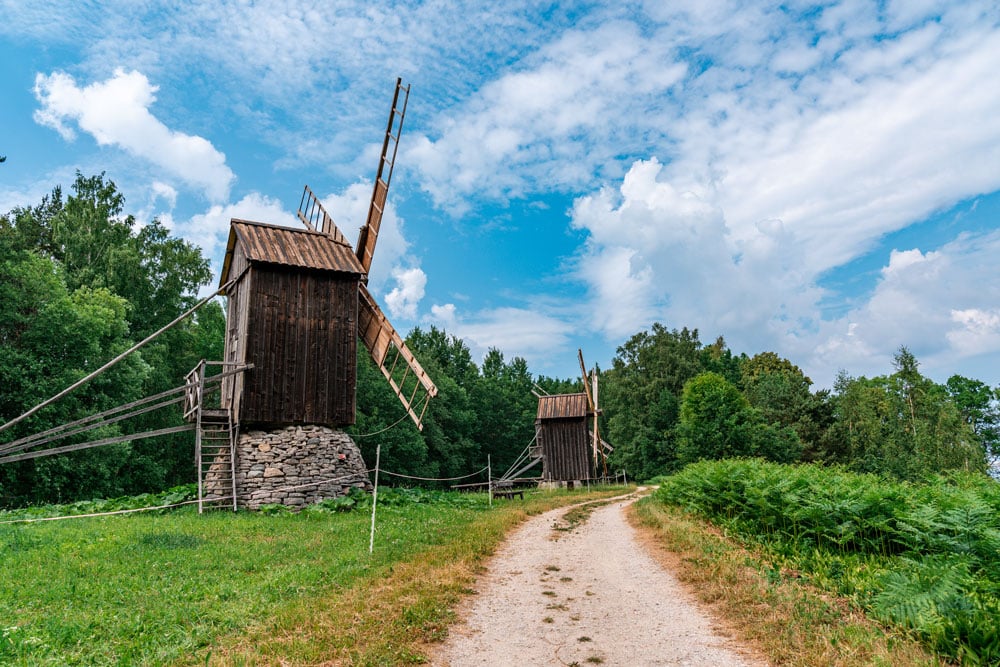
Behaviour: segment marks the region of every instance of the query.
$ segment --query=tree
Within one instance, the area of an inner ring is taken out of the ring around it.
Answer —
[[[758,456],[781,462],[791,462],[798,459],[802,447],[792,429],[767,424],[760,413],[753,409],[737,387],[717,373],[707,372],[693,378],[684,388],[677,431],[678,438],[677,457],[680,464],[684,465],[700,460],[752,456]]]
[[[0,396],[0,419],[6,423],[82,377],[131,345],[126,317],[127,301],[105,289],[79,288],[72,292],[67,289],[61,269],[50,260],[10,246],[9,237],[0,236],[0,385],[5,389]],[[55,458],[39,459],[0,466],[0,495],[6,505],[99,495],[118,495],[124,490],[130,448],[126,444],[110,448],[82,451]],[[50,428],[138,398],[151,369],[139,353],[134,355],[55,404],[0,435],[2,442]],[[99,436],[110,436],[123,432],[117,424],[100,431]]]
[[[380,464],[385,469],[404,474],[426,477],[436,476],[437,469],[429,464],[427,446],[421,434],[415,427],[392,390],[365,350],[359,348],[358,353],[356,407],[356,424],[348,430],[355,439],[369,468],[374,467],[377,447],[381,445]]]
[[[958,375],[953,375],[946,382],[947,391],[960,412],[965,423],[969,425],[978,438],[992,467],[1000,461],[1000,387],[993,389],[983,382]]]
[[[762,352],[750,358],[742,359],[739,384],[751,406],[758,410],[766,423],[794,430],[803,446],[803,459],[810,461],[827,460],[836,456],[836,447],[830,437],[830,429],[834,420],[833,411],[828,401],[828,391],[815,395],[810,391],[811,381],[798,366],[772,352]]]
[[[481,374],[471,394],[473,409],[476,415],[474,438],[482,453],[490,455],[493,467],[497,474],[501,474],[511,466],[528,445],[534,436],[534,423],[537,410],[537,400],[532,393],[533,381],[526,362],[522,357],[516,357],[507,364],[500,349],[491,348],[484,357]]]
[[[9,419],[54,394],[177,317],[195,301],[199,289],[211,279],[208,263],[198,248],[171,235],[157,220],[140,227],[132,216],[124,215],[124,198],[104,175],[85,177],[78,173],[68,198],[57,185],[37,206],[16,208],[0,218],[0,362],[11,391],[0,396],[0,418]],[[202,358],[221,359],[224,330],[223,310],[213,303],[132,356],[14,430],[26,434],[181,385],[185,374]],[[16,465],[19,498],[26,498],[25,490],[64,498],[161,489],[165,486],[193,480],[193,439],[178,435]],[[114,432],[128,434],[181,423],[180,407],[160,410],[117,425]],[[83,462],[105,456],[105,450],[117,457],[118,464],[90,474],[91,488],[86,488]]]
[[[657,322],[650,330],[636,334],[619,347],[611,369],[601,375],[601,399],[607,418],[607,439],[616,449],[609,458],[609,467],[626,469],[633,478],[646,479],[678,469],[675,429],[679,416],[680,397],[686,382],[703,371],[706,363],[718,364],[720,368],[728,367],[732,358],[720,337],[708,352],[700,343],[697,330],[669,330]]]
[[[476,416],[470,397],[478,377],[478,370],[472,361],[470,351],[462,340],[432,326],[428,333],[416,328],[407,337],[407,345],[417,357],[438,388],[438,395],[431,401],[425,414],[423,436],[428,451],[428,462],[434,477],[453,477],[466,474],[485,465],[485,456],[479,461],[473,436]]]
[[[837,418],[836,433],[847,445],[846,463],[856,470],[890,475],[902,479],[918,479],[927,475],[951,469],[985,470],[985,454],[979,440],[945,387],[921,376],[916,358],[904,346],[894,357],[894,373],[888,376],[852,378],[842,373],[836,382],[834,401]]]

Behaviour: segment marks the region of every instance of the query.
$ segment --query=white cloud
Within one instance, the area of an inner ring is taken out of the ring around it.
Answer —
[[[390,312],[394,317],[412,320],[416,318],[418,305],[425,295],[425,288],[427,280],[426,274],[419,268],[412,268],[408,269],[394,269],[391,274],[397,284],[385,297],[385,302]]]
[[[1000,351],[1000,309],[990,309],[970,308],[968,309],[951,311],[951,319],[958,326],[947,332],[947,338],[956,352],[964,356],[976,356],[982,354]]]
[[[530,64],[485,85],[472,99],[439,119],[438,137],[417,136],[404,151],[407,163],[416,162],[423,178],[423,186],[440,206],[451,206],[456,214],[464,211],[464,198],[473,193],[499,198],[523,195],[528,189],[565,189],[593,183],[594,173],[608,168],[617,173],[616,156],[627,135],[646,130],[659,140],[663,137],[657,112],[667,92],[682,79],[687,67],[672,57],[673,46],[656,35],[644,36],[635,24],[613,22],[588,30],[570,30],[525,61]]]
[[[636,163],[625,177],[619,194],[606,190],[596,195],[579,199],[573,207],[573,226],[589,231],[589,241],[577,261],[576,275],[590,286],[594,317],[590,320],[611,339],[627,335],[658,320],[673,326],[699,327],[704,331],[722,332],[741,342],[758,344],[773,334],[804,326],[795,318],[819,296],[819,290],[801,284],[804,268],[790,251],[796,241],[779,221],[764,221],[752,237],[736,241],[726,223],[714,192],[692,184],[688,190],[658,179],[663,168],[655,159]]]
[[[169,185],[158,181],[154,181],[151,186],[152,193],[155,199],[156,198],[165,200],[169,208],[171,209],[175,207],[178,193],[176,189]]]
[[[390,196],[383,215],[369,277],[369,288],[374,292],[382,292],[390,279],[403,264],[413,265],[417,262],[407,255],[409,244],[403,234],[403,222],[396,213],[396,209]],[[343,192],[330,194],[322,197],[323,206],[352,245],[356,244],[359,231],[366,221],[372,192],[372,184],[368,182],[357,182],[347,187]]]
[[[892,250],[874,291],[841,318],[825,321],[819,304],[827,294],[817,286],[821,263],[811,262],[800,239],[780,221],[765,220],[739,239],[724,219],[715,191],[701,189],[683,190],[662,179],[664,168],[652,160],[637,163],[624,178],[619,192],[604,191],[578,200],[573,209],[573,225],[589,232],[588,242],[576,262],[576,276],[588,285],[593,316],[588,320],[610,340],[620,339],[659,320],[670,327],[697,327],[707,339],[723,333],[733,349],[750,353],[771,349],[796,360],[819,384],[828,386],[839,367],[867,374],[884,372],[893,352],[904,344],[920,357],[928,371],[946,372],[968,355],[1000,353],[1000,335],[995,304],[1000,302],[1000,275],[996,274],[995,259],[1000,249],[1000,232],[984,235],[964,235],[932,251]]]
[[[548,366],[552,356],[567,345],[574,328],[573,324],[536,309],[509,307],[484,310],[467,315],[459,312],[453,303],[433,305],[427,323],[443,327],[451,334],[458,336],[469,346],[475,357],[482,358],[490,348],[499,348],[509,359],[518,356],[525,358],[532,367],[543,367]]]
[[[164,225],[173,233],[202,248],[204,255],[212,260],[214,275],[219,276],[229,231],[231,219],[235,218],[291,227],[302,227],[295,215],[285,210],[279,201],[258,193],[250,193],[237,202],[231,204],[211,206],[206,212],[195,215],[186,220],[175,220],[171,214],[165,213],[159,216]]]
[[[74,139],[76,133],[70,123],[74,123],[83,131],[93,136],[99,145],[113,145],[147,161],[184,182],[202,190],[211,201],[221,201],[227,199],[234,174],[225,164],[225,157],[204,138],[171,130],[148,111],[155,101],[156,87],[140,72],[117,69],[111,78],[82,87],[70,76],[62,72],[36,75],[34,93],[41,105],[35,114],[36,122],[54,128],[67,142]]]
[[[933,251],[924,253],[917,249],[893,251],[872,294],[843,318],[823,324],[812,338],[817,347],[811,353],[806,344],[797,350],[807,361],[805,365],[828,377],[837,367],[850,368],[854,374],[884,374],[892,354],[901,345],[907,346],[922,361],[922,370],[943,380],[968,359],[989,355],[1000,360],[1000,313],[995,306],[1000,300],[1000,282],[996,270],[996,257],[1000,249],[1000,232],[978,235],[963,235]]]

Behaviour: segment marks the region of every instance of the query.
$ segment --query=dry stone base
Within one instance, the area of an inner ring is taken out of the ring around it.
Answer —
[[[250,430],[240,435],[237,450],[236,474],[237,502],[240,507],[255,509],[268,504],[281,504],[294,508],[301,508],[327,498],[332,498],[348,494],[352,488],[372,490],[360,449],[347,433],[322,426],[307,425],[287,427],[270,431]]]

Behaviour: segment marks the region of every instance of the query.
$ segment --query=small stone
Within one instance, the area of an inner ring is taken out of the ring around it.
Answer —
[[[258,450],[265,453],[270,452],[272,448],[270,444],[267,442],[263,442],[258,445]]]
[[[281,469],[273,467],[269,467],[264,470],[263,477],[265,478],[269,478],[281,476],[283,477],[284,473]]]

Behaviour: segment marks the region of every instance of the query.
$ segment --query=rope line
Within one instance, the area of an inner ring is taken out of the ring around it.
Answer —
[[[21,519],[0,521],[0,525],[23,523],[33,523],[47,521],[51,521],[119,515],[172,508],[199,503],[198,499],[178,503],[104,512]],[[273,491],[288,491],[331,483],[350,480],[357,480],[360,476],[374,472],[402,478],[426,481],[450,481],[469,478],[488,470],[488,466],[473,473],[459,477],[445,478],[432,478],[412,476],[392,472],[376,468],[368,469],[360,473],[356,473],[341,477],[328,479],[310,483],[279,488]],[[203,498],[201,502],[213,502],[231,500],[233,496],[216,497],[207,500]]]
[[[125,514],[177,507],[185,505],[195,504],[199,502],[198,500],[192,500],[172,504],[153,506],[142,508],[121,510],[105,512],[73,515],[66,515],[54,517],[47,517],[0,521],[0,525],[6,524],[25,523],[32,523],[46,521],[53,521],[69,519],[88,518]],[[219,500],[227,500],[233,498],[232,497],[212,498],[212,502]]]
[[[351,436],[355,438],[360,438],[371,437],[375,435],[378,435],[389,430],[393,428],[405,420],[409,415],[408,411],[407,413],[404,413],[402,417],[392,424],[378,431],[366,434],[360,434]]]
[[[446,478],[433,478],[413,476],[390,472],[385,470],[381,470],[378,472],[396,477],[425,481],[452,481],[469,478],[480,474],[489,468],[485,467],[475,472],[462,476]]]

